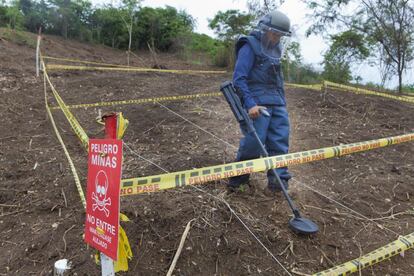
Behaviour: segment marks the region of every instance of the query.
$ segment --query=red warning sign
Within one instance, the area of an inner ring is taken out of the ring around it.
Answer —
[[[112,259],[117,261],[118,249],[118,240],[120,197],[120,186],[122,162],[122,140],[108,139],[89,139],[89,145],[88,166],[86,215],[85,230],[85,242],[89,244]]]

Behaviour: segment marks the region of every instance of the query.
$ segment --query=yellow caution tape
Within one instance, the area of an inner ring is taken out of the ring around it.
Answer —
[[[205,70],[207,71],[201,70],[179,70],[159,69],[149,68],[127,67],[103,67],[81,66],[61,65],[59,64],[48,64],[46,69],[51,70],[89,70],[112,71],[116,71],[139,72],[160,72],[164,73],[187,74],[220,74],[227,73],[227,71],[211,71]]]
[[[122,111],[118,113],[117,126],[117,139],[122,139],[129,124],[129,121],[123,117]]]
[[[132,251],[130,247],[130,244],[125,231],[121,225],[119,225],[118,252],[118,260],[114,262],[114,272],[124,271],[128,271],[128,259],[131,259],[133,256]],[[100,263],[100,253],[101,252],[97,251],[94,256],[95,262],[98,266]]]
[[[349,86],[328,81],[324,81],[324,85],[327,86],[331,86],[337,88],[353,92],[357,94],[359,94],[374,95],[383,97],[397,100],[405,102],[414,103],[414,98],[411,98],[402,96],[394,95],[386,93],[374,91],[366,89]]]
[[[149,98],[130,100],[126,100],[107,102],[92,103],[88,104],[67,105],[66,107],[70,109],[95,107],[110,106],[122,105],[131,104],[139,104],[159,102],[168,101],[174,101],[192,99],[200,98],[205,97],[214,97],[223,95],[221,92],[211,92],[209,93],[203,93],[187,95],[167,96],[153,98]],[[59,109],[61,107],[57,106],[55,107],[51,107],[52,110]]]
[[[44,76],[44,88],[46,109],[50,118],[55,131],[67,157],[73,174],[78,192],[80,196],[83,207],[86,209],[86,200],[80,181],[73,163],[57,128],[47,102],[46,86],[46,80],[47,80],[58,103],[75,132],[81,140],[86,150],[88,147],[89,138],[88,137],[79,124],[76,119],[68,109],[49,79],[46,69],[43,70]],[[118,260],[114,262],[114,268],[115,272],[122,271],[128,271],[128,259],[132,259],[132,251],[130,247],[129,241],[125,232],[121,225],[119,225],[118,254]],[[128,125],[128,121],[123,117],[121,112],[117,129],[117,138],[122,137]],[[129,221],[128,217],[120,212],[120,219],[123,221]],[[45,69],[43,60],[42,59],[43,67]],[[98,260],[95,254],[95,260]]]
[[[69,110],[64,102],[56,90],[51,82],[47,73],[46,69],[44,69],[43,73],[56,99],[60,107],[75,133],[78,137],[85,148],[88,148],[89,139],[86,133],[80,125],[79,123],[74,116]],[[42,62],[43,66],[44,66],[43,60]]]
[[[90,64],[101,65],[106,66],[119,67],[134,68],[135,67],[128,66],[127,65],[113,64],[99,62],[89,61],[80,60],[76,59],[62,58],[47,56],[43,56],[43,59],[55,60],[60,61],[65,61],[77,63]]]
[[[85,197],[76,169],[67,149],[59,132],[52,114],[47,103],[47,95],[46,91],[47,87],[46,80],[46,74],[44,74],[44,85],[45,101],[46,109],[56,135],[59,141],[68,160],[70,168],[72,172],[75,182],[83,207],[86,208],[86,201]]]
[[[322,87],[322,84],[315,84],[309,85],[299,84],[289,83],[285,83],[285,85],[289,87],[289,86],[292,87],[302,88],[314,90],[321,91]]]
[[[398,136],[363,142],[302,152],[227,164],[154,176],[122,180],[121,195],[130,195],[156,191],[188,185],[200,184],[233,176],[268,170],[269,169],[311,162],[368,150],[414,140],[414,134],[407,134]],[[327,275],[346,275],[382,261],[413,247],[414,243],[414,232],[406,236],[401,237],[397,240],[366,255],[336,267],[314,274],[318,276]],[[52,84],[45,69],[44,71],[45,101],[47,111],[54,129],[68,159],[83,206],[86,206],[85,197],[74,165],[59,133],[47,102],[46,91],[46,79],[49,84],[58,103],[75,132],[81,140],[84,146],[87,147],[89,139]],[[128,270],[128,259],[132,258],[132,253],[126,233],[120,225],[119,231],[118,260],[115,264],[115,272]],[[373,94],[414,103],[413,99],[360,89],[356,93]],[[314,85],[305,85],[287,84],[296,87],[320,90],[322,86]],[[128,123],[127,119],[122,121],[118,130],[122,137]],[[328,85],[349,89],[341,85],[332,84],[328,82]],[[122,102],[133,103],[130,101],[118,101]],[[176,70],[162,70],[165,71],[178,71]],[[143,99],[149,102],[151,99]],[[46,68],[43,62],[43,68]]]
[[[125,214],[121,213],[120,214],[119,218],[120,220],[121,221],[126,222],[130,222],[130,220]]]
[[[119,225],[118,246],[118,260],[114,262],[114,272],[124,271],[128,271],[128,259],[131,259],[133,255],[131,250],[129,241],[125,231],[124,230],[121,225]],[[129,124],[128,120],[124,118],[122,112],[117,113],[117,135],[116,133],[118,139],[122,139]],[[120,212],[120,221],[126,222],[130,221],[128,217],[124,214]]]
[[[410,234],[405,236],[401,236],[396,240],[388,244],[369,253],[358,258],[353,260],[318,273],[313,274],[313,276],[335,276],[333,275],[343,276],[359,271],[362,269],[388,259],[398,254],[402,254],[406,250],[413,248],[414,244],[414,232]]]
[[[115,272],[124,271],[128,271],[128,259],[131,259],[133,256],[129,241],[125,232],[121,225],[119,227],[118,252],[118,260],[114,262],[114,270]]]
[[[256,172],[266,171],[273,168],[277,168],[306,163],[345,155],[357,152],[365,151],[414,140],[414,133],[362,142],[336,146],[270,157],[238,162],[219,165],[202,168],[183,171],[151,176],[126,179],[121,180],[121,196],[132,195],[150,192],[154,192],[167,189],[199,184],[245,174]]]
[[[302,84],[286,83],[285,85],[289,87],[295,87],[309,89],[318,91],[322,91],[322,87],[326,87],[330,86],[333,87],[338,90],[348,91],[353,92],[357,94],[362,94],[379,96],[397,100],[412,103],[414,103],[414,99],[412,96],[404,95],[400,96],[387,93],[379,92],[366,89],[349,86],[328,81],[324,81],[323,84],[304,85]]]

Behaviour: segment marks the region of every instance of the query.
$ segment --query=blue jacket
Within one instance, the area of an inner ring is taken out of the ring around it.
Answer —
[[[280,61],[273,60],[264,55],[261,51],[259,36],[255,33],[250,34],[252,35],[241,37],[236,44],[236,55],[237,59],[233,76],[233,83],[236,88],[241,90],[244,96],[243,99],[245,108],[248,109],[256,105],[263,105],[267,106],[271,105],[276,106],[285,106],[286,104],[283,83],[283,77],[280,66]]]

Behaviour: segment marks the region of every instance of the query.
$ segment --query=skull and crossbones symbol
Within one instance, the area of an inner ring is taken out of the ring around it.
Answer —
[[[94,202],[92,205],[93,212],[97,209],[105,212],[106,217],[108,217],[110,212],[109,211],[106,206],[110,206],[111,204],[111,198],[107,198],[107,195],[109,183],[108,178],[106,174],[103,170],[101,170],[97,173],[95,181],[95,188],[96,194],[94,191],[92,194],[92,200],[93,198]]]

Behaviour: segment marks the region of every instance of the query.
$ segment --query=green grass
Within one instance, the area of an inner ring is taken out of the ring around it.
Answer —
[[[4,39],[11,42],[18,44],[18,45],[27,46],[31,48],[36,48],[36,40],[32,34],[23,31],[17,30],[13,30],[9,28],[0,28],[0,38]]]

